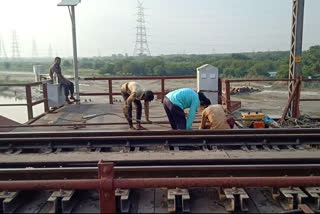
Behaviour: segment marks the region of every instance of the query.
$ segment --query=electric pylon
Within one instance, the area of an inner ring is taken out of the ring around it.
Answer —
[[[38,56],[38,52],[36,42],[34,38],[32,41],[32,58],[37,58]]]
[[[8,58],[4,44],[2,37],[1,39],[0,37],[0,57],[4,56],[2,57],[6,59]]]
[[[20,56],[20,50],[18,40],[17,32],[15,31],[16,30],[12,31],[12,58],[19,58]]]
[[[150,56],[151,54],[148,46],[146,29],[145,22],[145,18],[144,11],[143,2],[142,2],[138,0],[138,14],[137,25],[136,42],[133,55],[136,56]]]

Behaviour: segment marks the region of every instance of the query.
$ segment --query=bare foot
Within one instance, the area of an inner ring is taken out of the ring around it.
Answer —
[[[136,130],[146,130],[146,128],[142,127],[144,126],[138,125],[136,126]]]
[[[137,129],[133,127],[129,127],[129,130],[135,130]]]
[[[75,101],[75,102],[79,102],[81,100],[77,100],[75,97],[71,97],[69,98]]]

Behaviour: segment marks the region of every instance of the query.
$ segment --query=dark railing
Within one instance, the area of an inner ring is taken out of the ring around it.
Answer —
[[[226,105],[226,108],[228,112],[232,112],[240,108],[241,108],[241,102],[239,101],[231,101],[231,83],[248,82],[287,82],[291,81],[298,82],[296,81],[309,82],[313,82],[320,81],[320,79],[301,79],[303,80],[297,79],[298,80],[292,79],[247,79],[235,80],[221,79],[220,82],[222,90],[221,91],[224,91],[224,94],[221,92],[221,101],[223,105]],[[300,101],[320,101],[320,99],[300,99]],[[299,104],[300,103],[296,104],[299,105]],[[300,90],[299,93],[300,95]]]
[[[116,200],[115,191],[117,188],[122,189],[136,189],[159,188],[166,188],[170,189],[181,188],[206,187],[278,187],[289,187],[293,186],[306,187],[316,187],[320,185],[320,176],[305,176],[295,177],[291,176],[263,177],[191,177],[174,178],[172,177],[158,178],[160,177],[152,178],[141,177],[133,178],[121,178],[115,177],[115,168],[113,163],[104,162],[100,161],[98,165],[97,178],[81,179],[49,180],[25,180],[21,181],[17,180],[13,181],[0,181],[0,191],[7,191],[40,190],[88,190],[95,189],[99,190],[99,195],[100,213],[116,213]]]
[[[109,103],[113,105],[113,96],[117,95],[121,95],[121,93],[120,92],[116,93],[113,92],[112,87],[113,80],[161,80],[161,91],[155,92],[153,93],[158,96],[163,100],[164,97],[166,93],[165,84],[165,80],[169,80],[188,79],[196,79],[196,76],[170,76],[156,77],[152,77],[142,76],[140,77],[121,77],[93,78],[85,78],[82,80],[91,81],[108,81],[108,86],[109,90],[108,93],[80,93],[80,96],[109,96]]]
[[[44,103],[44,112],[48,112],[49,110],[48,102],[47,89],[47,83],[39,82],[33,82],[35,83],[17,84],[0,84],[0,87],[23,87],[25,88],[26,98],[26,103],[18,104],[0,104],[0,107],[5,106],[14,106],[12,107],[19,106],[27,106],[28,118],[29,121],[36,118],[34,118],[33,110],[33,106],[43,103]],[[31,88],[35,86],[39,86],[42,85],[43,91],[43,97],[41,100],[33,101],[32,98],[32,92]]]

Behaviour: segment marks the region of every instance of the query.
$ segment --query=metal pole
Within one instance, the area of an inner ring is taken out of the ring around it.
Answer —
[[[25,87],[26,91],[27,108],[28,116],[28,120],[34,119],[33,118],[33,113],[32,98],[31,86],[30,85],[26,85]]]
[[[76,35],[76,30],[75,15],[75,11],[74,7],[76,6],[70,6],[71,8],[70,17],[71,15],[72,28],[73,46],[73,53],[74,71],[74,75],[76,98],[78,100],[80,100],[80,97],[79,92],[80,94],[79,87],[79,83],[78,66],[77,48]]]
[[[302,75],[301,68],[302,45],[303,33],[304,10],[305,0],[293,0],[292,26],[291,33],[290,59],[289,68],[289,79],[297,79]],[[299,103],[300,91],[297,91],[296,94],[290,104],[288,114],[289,117],[295,117],[295,118],[299,117]],[[289,97],[292,95],[295,83],[295,81],[289,81]]]

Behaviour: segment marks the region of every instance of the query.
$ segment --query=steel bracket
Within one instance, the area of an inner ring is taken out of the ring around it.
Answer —
[[[263,149],[267,151],[271,151],[271,150],[268,145],[263,145]]]
[[[248,210],[248,205],[249,197],[245,190],[242,188],[228,188],[224,189],[220,189],[219,191],[219,195],[220,199],[226,198],[230,203],[229,204],[229,206],[226,206],[226,211],[229,212],[247,212]]]
[[[287,203],[281,203],[284,209],[289,210],[293,210],[298,209],[298,205],[303,203],[303,199],[309,197],[298,187],[294,187],[290,188],[280,188],[280,193],[287,199],[286,202]]]
[[[53,192],[47,201],[49,202],[47,203],[52,203],[53,211],[55,213],[71,213],[73,209],[78,201],[77,196],[77,192],[74,190],[59,190],[61,191],[57,191]]]
[[[272,187],[271,191],[272,195],[272,198],[275,200],[277,200],[280,196],[281,195],[280,190],[278,187]]]
[[[251,144],[250,149],[254,151],[259,151],[259,150],[256,145],[252,145]]]
[[[190,197],[188,189],[182,189],[176,188],[178,189],[168,189],[168,193],[167,197],[168,201],[168,212],[172,213],[177,212],[189,213],[190,211]]]
[[[120,213],[129,213],[130,211],[131,202],[130,201],[130,190],[128,189],[119,189],[119,188],[115,190],[116,202],[117,211],[120,211]]]
[[[13,145],[11,144],[9,144],[9,145],[6,152],[4,153],[7,154],[12,154],[14,151]]]
[[[18,207],[22,205],[23,201],[24,200],[19,200],[21,199],[20,194],[21,196],[20,192],[12,192],[2,191],[4,192],[0,192],[0,200],[2,203],[1,209],[2,213],[14,213]]]
[[[313,198],[317,201],[317,209],[320,210],[320,187],[309,187],[305,188],[306,192]]]
[[[282,150],[276,145],[272,145],[272,149],[278,151]]]
[[[142,149],[138,146],[136,147],[134,147],[134,152],[138,152]]]
[[[214,152],[216,152],[218,149],[218,147],[216,146],[211,146],[211,150]]]
[[[249,149],[246,145],[242,145],[244,146],[241,146],[241,148],[243,151],[247,151],[248,153]]]
[[[46,154],[52,153],[53,151],[52,143],[50,142],[46,148],[42,148],[40,151]]]

